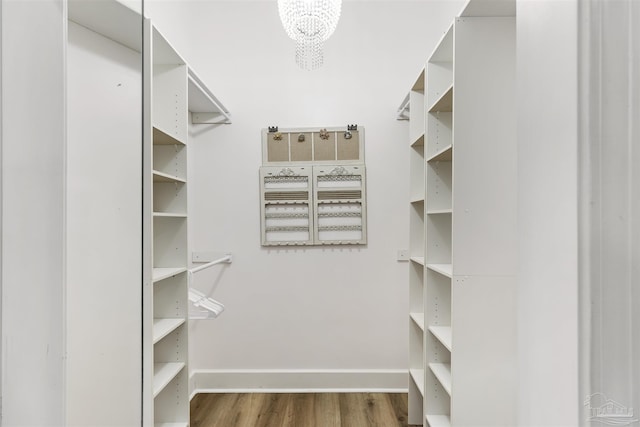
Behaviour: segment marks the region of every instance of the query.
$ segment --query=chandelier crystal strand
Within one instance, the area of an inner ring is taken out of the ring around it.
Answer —
[[[323,62],[323,43],[335,32],[341,11],[341,0],[278,0],[279,15],[284,28],[289,37],[296,41],[296,63],[302,68],[310,70],[319,68]]]
[[[298,41],[296,44],[296,57],[295,55],[296,64],[301,68],[307,70],[316,70],[322,66],[324,57],[322,48],[324,44],[320,41],[314,42],[308,42]]]

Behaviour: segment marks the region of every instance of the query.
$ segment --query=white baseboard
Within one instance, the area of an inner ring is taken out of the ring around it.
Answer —
[[[406,393],[408,389],[408,370],[402,370],[195,370],[191,373],[190,382],[191,397],[198,393],[238,393],[242,392],[285,393],[337,392],[371,392]]]

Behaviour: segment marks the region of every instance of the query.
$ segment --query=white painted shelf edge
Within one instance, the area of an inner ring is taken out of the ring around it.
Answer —
[[[410,376],[411,378],[418,388],[418,389],[422,396],[424,396],[424,370],[422,369],[411,369],[409,370]]]
[[[452,278],[452,264],[427,264],[426,267],[431,270],[438,273],[450,278]]]
[[[153,344],[157,343],[176,329],[185,322],[185,318],[155,318],[153,324]]]
[[[410,260],[413,262],[424,266],[424,257],[420,257],[414,256],[415,257],[410,257]]]
[[[432,372],[438,380],[442,386],[445,391],[451,396],[451,368],[450,364],[436,363],[429,363],[429,367]]]
[[[452,334],[451,327],[447,326],[430,326],[428,329],[434,337],[444,345],[447,350],[452,351]]]
[[[164,212],[154,212],[153,215],[155,217],[177,218],[186,218],[188,214],[184,213]]]
[[[449,209],[436,209],[427,211],[428,216],[429,215],[433,215],[450,214],[452,213],[452,209],[448,208]]]
[[[153,181],[156,182],[169,182],[182,183],[186,183],[186,179],[173,175],[162,172],[161,171],[153,170]]]
[[[423,146],[424,144],[425,133],[421,133],[418,137],[413,140],[410,145],[413,147],[419,146]]]
[[[410,203],[414,204],[417,203],[423,203],[424,201],[424,196],[416,196],[411,198]]]
[[[184,367],[186,363],[180,362],[172,362],[168,363],[154,363],[153,393],[154,398],[173,380]]]
[[[410,312],[410,317],[413,321],[420,329],[424,331],[424,313],[412,312],[411,314]]]
[[[168,278],[187,271],[187,267],[179,267],[175,268],[169,267],[170,268],[164,267],[157,268],[153,268],[153,282],[157,282]]]
[[[450,144],[449,145],[443,148],[427,158],[427,162],[444,160],[449,161],[451,161],[451,154],[453,146],[454,145]]]
[[[177,138],[161,128],[155,124],[153,127],[153,145],[171,145],[186,146],[185,142]]]
[[[425,418],[429,427],[451,427],[450,418],[448,415],[429,415],[427,414]]]

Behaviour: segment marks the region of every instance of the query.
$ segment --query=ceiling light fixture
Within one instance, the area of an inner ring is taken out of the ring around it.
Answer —
[[[332,35],[336,28],[340,16],[342,0],[278,0],[279,15],[284,28],[289,37],[296,41],[296,62],[302,69],[313,70],[323,66],[323,43]]]

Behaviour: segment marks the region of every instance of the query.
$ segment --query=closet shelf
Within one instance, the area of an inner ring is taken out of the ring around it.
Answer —
[[[427,159],[427,162],[446,161],[452,161],[453,156],[452,154],[453,150],[453,146],[454,145],[450,144],[449,145],[436,152]]]
[[[450,326],[430,326],[428,329],[431,333],[438,341],[442,343],[444,347],[451,352],[452,350],[452,332]]]
[[[429,363],[429,367],[431,371],[440,383],[445,391],[451,396],[451,368],[450,364],[438,363]]]
[[[424,370],[422,369],[411,369],[409,370],[410,376],[417,387],[422,396],[424,396]]]
[[[412,312],[411,314],[410,312],[410,317],[415,324],[422,330],[424,331],[424,313]]]
[[[424,266],[424,257],[412,257],[409,259],[413,262]]]
[[[426,415],[426,420],[428,424],[429,427],[449,427],[451,426],[450,417],[447,415]]]
[[[436,209],[428,210],[427,213],[429,215],[451,214],[452,214],[452,209],[450,208],[446,208],[448,209]]]
[[[154,363],[153,392],[154,398],[177,376],[184,367],[186,363],[180,362],[172,362],[168,363]]]
[[[160,268],[153,268],[153,282],[157,282],[168,278],[187,271],[187,267],[176,267],[172,268],[162,267]]]
[[[161,340],[175,330],[180,326],[185,323],[185,318],[156,318],[153,322],[153,343],[155,344]]]
[[[188,68],[188,108],[192,115],[192,123],[197,124],[227,124],[231,123],[231,116],[229,112],[213,94],[207,88],[198,77],[192,68]]]
[[[185,142],[180,140],[156,126],[153,126],[153,145],[180,145],[182,146],[186,145]]]
[[[453,106],[453,84],[451,84],[437,100],[433,104],[429,109],[429,112],[452,112]]]
[[[175,218],[187,218],[187,214],[185,213],[162,212],[154,212],[153,215],[155,217]]]
[[[416,196],[411,198],[410,202],[411,204],[415,204],[424,203],[424,195],[419,195],[421,196]]]
[[[153,170],[153,182],[167,182],[182,183],[186,183],[186,179],[173,175],[162,172],[155,170]]]
[[[412,147],[423,146],[424,146],[424,142],[425,136],[423,132],[422,134],[415,139],[411,144]]]
[[[449,278],[452,278],[452,264],[427,264],[426,266],[428,269],[443,275]]]

